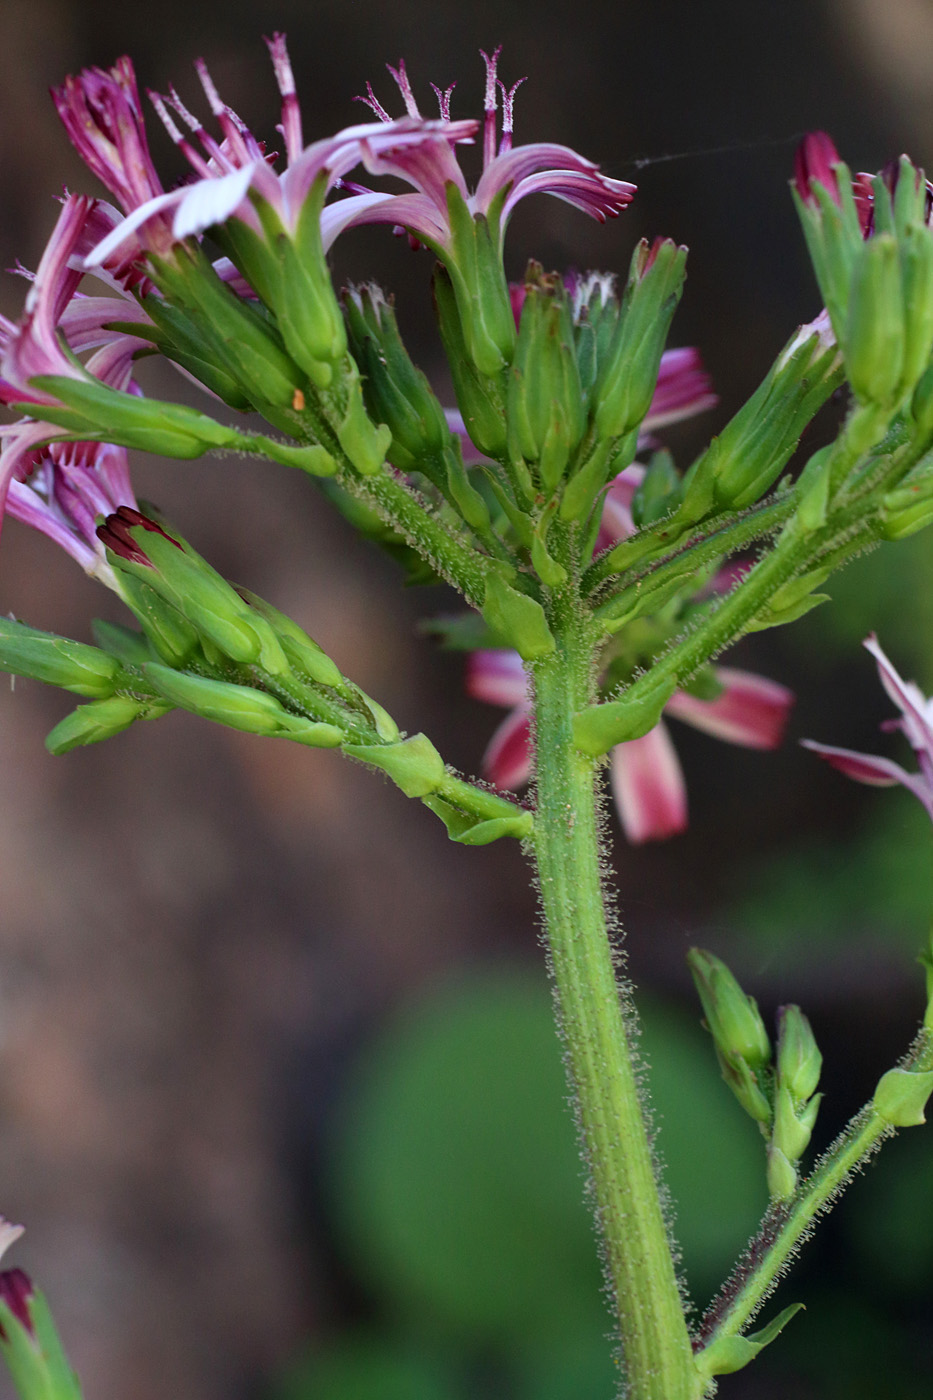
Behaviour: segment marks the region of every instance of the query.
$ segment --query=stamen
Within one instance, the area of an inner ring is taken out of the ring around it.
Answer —
[[[370,82],[367,82],[366,86],[367,96],[357,95],[353,100],[361,102],[371,109],[378,119],[386,123],[391,123],[393,120],[383,107],[375,96]]]
[[[282,98],[282,134],[285,140],[287,160],[289,164],[293,163],[301,153],[303,142],[300,108],[298,103],[294,78],[284,33],[277,32],[265,40],[272,60],[276,79]]]
[[[499,154],[503,154],[511,149],[512,143],[514,99],[516,91],[528,77],[523,77],[516,81],[508,91],[498,79],[497,84],[502,96],[502,133],[499,148]]]
[[[453,91],[456,86],[456,82],[450,85],[447,89],[442,91],[438,86],[432,83],[430,85],[438,100],[441,121],[451,121],[451,115],[450,111],[451,103],[451,96]]]
[[[208,164],[177,127],[167,108],[166,101],[161,95],[151,90],[147,90],[147,94],[171,139],[182,151],[193,167],[203,177],[209,176],[211,172]],[[173,87],[169,101],[174,109],[198,136],[210,156],[219,156],[219,149],[193,116],[184,107]]]
[[[396,82],[403,99],[408,116],[414,119],[420,119],[421,115],[414,97],[407,74],[403,58],[399,63],[398,70],[387,63],[386,68]]]
[[[496,152],[497,71],[497,64],[501,48],[501,43],[493,52],[491,56],[484,51],[480,50],[486,66],[486,83],[484,103],[485,120],[484,125],[483,156],[484,169],[495,158]]]
[[[225,106],[221,100],[207,68],[205,61],[199,58],[194,63],[195,68],[213,114],[221,119],[225,111]]]

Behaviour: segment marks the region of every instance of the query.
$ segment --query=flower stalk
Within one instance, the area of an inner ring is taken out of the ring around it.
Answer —
[[[605,1267],[622,1339],[625,1374],[630,1400],[696,1400],[704,1390],[694,1363],[658,1187],[633,1056],[627,988],[620,981],[609,933],[609,913],[601,876],[597,763],[573,746],[573,715],[593,698],[594,630],[572,581],[552,594],[549,612],[556,649],[532,665],[537,749],[537,808],[533,846],[561,1028],[575,1095],[583,1149],[592,1175],[598,1228],[602,1237]]]

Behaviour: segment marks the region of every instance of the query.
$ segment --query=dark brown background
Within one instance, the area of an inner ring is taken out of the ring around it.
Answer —
[[[538,959],[534,901],[516,845],[462,851],[423,808],[335,756],[249,738],[176,715],[101,747],[52,760],[41,739],[65,708],[59,694],[19,682],[0,705],[0,1209],[30,1227],[15,1256],[49,1291],[90,1400],[217,1400],[254,1394],[306,1335],[334,1316],[332,1262],[314,1230],[307,1157],[346,1052],[400,996],[464,960]],[[931,155],[933,9],[922,0],[795,0],[780,5],[688,0],[428,6],[421,1],[161,1],[156,5],[0,0],[0,260],[36,265],[63,185],[94,191],[59,128],[46,89],[66,73],[131,52],[143,84],[197,98],[190,60],[203,54],[223,95],[259,134],[272,138],[277,96],[260,34],[287,29],[309,140],[362,117],[351,99],[369,79],[392,102],[384,61],[404,55],[419,93],[458,78],[454,113],[478,113],[482,92],[479,48],[503,42],[503,77],[530,76],[517,102],[518,139],[562,139],[641,187],[637,201],[620,222],[601,229],[554,201],[532,201],[515,216],[509,244],[514,272],[531,253],[550,265],[625,267],[635,237],[664,231],[691,245],[691,272],[675,342],[700,344],[725,402],[715,423],[750,390],[793,326],[819,309],[786,187],[796,136],[826,126],[856,166],[874,168],[900,148]],[[401,592],[394,567],[350,536],[303,477],[234,460],[169,463],[139,460],[137,483],[220,569],[291,612],[410,732],[425,727],[451,762],[473,771],[497,715],[462,698],[460,664],[417,639],[416,619],[448,600]],[[695,930],[716,917],[729,866],[824,822],[845,831],[863,795],[826,781],[792,748],[777,756],[751,755],[678,735],[694,799],[691,835],[665,847],[617,851],[635,974],[687,996],[681,956]],[[86,639],[91,615],[120,616],[113,603],[48,544],[11,525],[0,549],[0,606],[33,623]],[[857,655],[841,693],[829,664],[768,637],[743,655],[802,694],[793,733],[869,743],[883,705]],[[349,236],[334,252],[338,277],[375,276],[397,291],[402,319],[425,366],[437,364],[426,295],[429,263],[381,230]],[[860,1006],[886,987],[904,999],[896,1045],[912,1024],[909,971],[883,953],[808,973],[817,999],[839,978]],[[751,968],[766,996],[790,996],[792,963]],[[153,148],[167,178],[182,171],[153,121]],[[15,316],[23,284],[6,278],[1,307]],[[685,461],[714,420],[679,437]],[[870,596],[857,627],[875,624]],[[841,715],[851,696],[866,713]]]

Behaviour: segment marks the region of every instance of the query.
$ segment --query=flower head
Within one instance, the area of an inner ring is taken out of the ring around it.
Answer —
[[[884,786],[903,785],[917,797],[933,820],[933,699],[926,698],[915,683],[903,681],[881,648],[875,635],[871,634],[864,642],[865,647],[875,659],[882,684],[887,694],[901,712],[900,718],[889,720],[882,727],[886,730],[900,730],[906,737],[917,757],[919,768],[918,773],[911,773],[893,761],[876,755],[867,755],[806,740],[802,741],[804,745],[851,778],[869,785]]]

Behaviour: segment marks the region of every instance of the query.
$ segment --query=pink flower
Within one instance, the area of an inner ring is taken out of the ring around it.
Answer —
[[[483,171],[474,191],[470,192],[453,152],[455,143],[440,132],[432,140],[396,149],[386,145],[366,164],[371,173],[397,176],[412,186],[417,193],[394,195],[361,211],[357,222],[386,221],[403,226],[439,254],[450,249],[452,239],[448,210],[448,188],[454,187],[472,215],[486,215],[502,234],[516,203],[532,193],[549,193],[601,221],[615,216],[630,203],[636,186],[601,174],[597,165],[567,147],[551,143],[535,143],[516,147],[512,145],[514,95],[523,78],[507,90],[497,76],[499,48],[490,55],[483,53],[486,69],[483,133]],[[422,120],[403,62],[398,69],[389,68],[402,96],[409,118]],[[450,88],[443,94],[436,88],[442,124],[450,124]],[[368,87],[367,105],[387,124],[392,120]]]
[[[644,737],[618,745],[612,750],[610,777],[613,796],[626,837],[634,844],[675,835],[686,828],[688,818],[687,797],[683,774],[666,726],[662,721]],[[786,687],[765,678],[733,668],[715,667],[715,675],[723,690],[714,700],[705,701],[678,690],[666,706],[666,713],[727,742],[750,748],[771,749],[780,743],[794,696]],[[512,708],[507,717],[495,732],[484,755],[483,772],[498,788],[517,788],[530,777],[534,759],[530,720],[530,695],[528,681],[518,653],[502,650],[473,652],[468,659],[467,690],[474,698]]]
[[[136,391],[131,379],[134,355],[150,345],[146,339],[106,328],[112,321],[149,322],[136,300],[122,292],[120,299],[80,295],[76,290],[83,274],[74,264],[97,202],[71,195],[63,203],[61,214],[30,286],[23,317],[17,326],[0,317],[0,403],[34,405],[37,415],[0,427],[0,510],[42,531],[61,545],[88,571],[107,580],[109,569],[93,532],[95,514],[134,500],[129,478],[125,450],[97,443],[67,443],[56,441],[62,429],[42,420],[42,407],[58,403],[54,395],[33,385],[36,376],[53,375],[79,379],[94,378],[114,389]],[[76,355],[90,351],[82,367]]]
[[[144,179],[131,186],[123,177],[119,150],[102,164],[98,157],[100,143],[77,140],[73,124],[65,123],[80,153],[111,189],[119,188],[127,215],[90,253],[87,266],[94,266],[133,246],[139,236],[154,252],[234,216],[260,235],[263,229],[249,195],[262,199],[276,214],[283,228],[293,233],[304,204],[319,178],[329,191],[360,163],[374,170],[382,152],[404,152],[409,146],[470,140],[477,130],[478,122],[425,121],[408,117],[386,124],[380,120],[346,128],[333,137],[303,147],[301,117],[284,36],[276,33],[268,43],[282,102],[281,130],[285,141],[286,169],[277,175],[264,148],[233,110],[222,101],[202,59],[195,66],[221,137],[212,135],[171,88],[169,95],[149,94],[165,127],[194,170],[196,180],[164,194],[153,170],[148,185]],[[348,224],[369,221],[365,214],[373,204],[385,204],[387,195],[364,190],[323,210],[322,235],[325,249]],[[108,76],[91,69],[70,82],[71,109],[86,107]],[[108,78],[119,90],[133,76],[129,59],[124,59]],[[141,115],[134,106],[139,125],[133,149],[146,148]],[[189,139],[175,121],[176,116],[194,139]],[[119,106],[118,92],[111,100]]]
[[[917,757],[920,771],[912,774],[893,761],[879,756],[866,755],[805,740],[802,744],[853,779],[873,786],[891,786],[900,783],[915,795],[933,820],[933,700],[926,698],[915,683],[903,681],[882,650],[875,635],[871,634],[863,644],[875,659],[884,689],[901,712],[901,718],[886,721],[882,729],[903,731]]]

